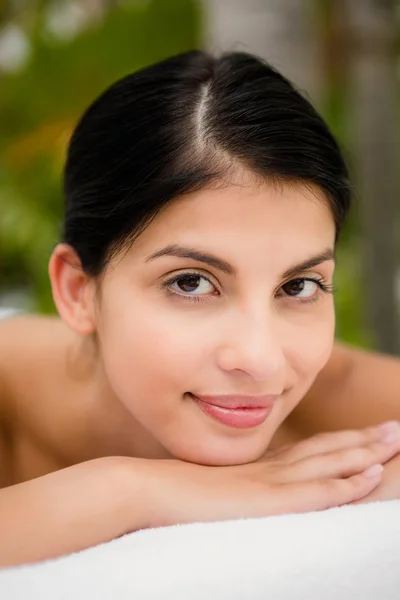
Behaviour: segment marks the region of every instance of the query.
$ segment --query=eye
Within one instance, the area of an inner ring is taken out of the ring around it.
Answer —
[[[204,276],[198,273],[183,273],[168,281],[163,284],[174,293],[179,295],[200,296],[212,295],[218,293],[215,286]]]
[[[304,299],[313,299],[318,293],[318,291],[331,292],[331,288],[325,284],[322,280],[310,278],[297,278],[284,284],[281,288],[286,296]]]

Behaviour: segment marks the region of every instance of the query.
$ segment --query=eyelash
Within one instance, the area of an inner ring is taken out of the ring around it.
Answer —
[[[187,276],[198,276],[203,278],[216,288],[219,296],[219,291],[216,285],[206,276],[202,272],[190,271],[183,272],[176,276],[163,282],[161,287],[164,289],[172,296],[188,302],[203,302],[212,300],[212,296],[193,296],[182,293],[182,294],[176,292],[170,289],[170,286],[178,281],[183,279]],[[319,286],[320,290],[323,294],[334,294],[335,292],[333,285],[325,283],[322,278],[314,277],[298,277],[284,283],[281,287],[295,281],[310,281],[315,283]],[[290,300],[295,300],[303,304],[307,304],[315,302],[320,298],[321,294],[317,293],[314,297],[305,299],[285,295],[284,297]]]
[[[321,294],[329,294],[333,295],[335,291],[333,285],[325,283],[324,280],[316,277],[299,277],[288,281],[287,283],[300,280],[301,281],[310,281],[316,283],[320,289],[320,293],[318,293],[313,297],[306,299],[293,297],[293,300],[297,300],[303,304],[308,304],[313,303],[317,301],[321,298]],[[287,295],[286,297],[290,299]]]
[[[169,288],[170,286],[178,281],[183,279],[187,276],[198,276],[204,279],[217,289],[218,293],[214,295],[219,295],[219,290],[215,283],[208,277],[204,273],[196,271],[188,271],[180,273],[172,278],[167,280],[162,283],[162,286],[170,296],[176,297],[181,300],[189,302],[203,302],[212,300],[212,297],[208,296],[193,296],[187,295],[183,293],[178,293]]]

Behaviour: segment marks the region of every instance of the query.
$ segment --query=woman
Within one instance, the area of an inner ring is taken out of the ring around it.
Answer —
[[[42,559],[81,549],[144,527],[317,510],[365,499],[380,483],[382,466],[400,451],[398,424],[335,432],[304,440],[289,418],[333,353],[334,321],[332,282],[336,241],[350,204],[346,166],[325,122],[285,78],[257,58],[236,52],[217,59],[202,52],[190,52],[159,63],[116,82],[89,107],[72,135],[65,171],[66,207],[62,242],[53,250],[49,270],[54,299],[61,319],[25,317],[4,321],[1,330],[1,421],[0,560],[2,565]]]

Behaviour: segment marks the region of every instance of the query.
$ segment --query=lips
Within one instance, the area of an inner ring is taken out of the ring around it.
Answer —
[[[197,396],[189,394],[196,403],[203,413],[226,425],[237,428],[250,428],[255,427],[263,423],[272,411],[278,395],[251,396],[235,395],[205,396]]]

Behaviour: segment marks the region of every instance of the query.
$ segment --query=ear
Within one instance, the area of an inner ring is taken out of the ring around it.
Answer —
[[[54,301],[60,316],[66,324],[76,332],[85,335],[93,333],[95,329],[95,318],[94,304],[95,284],[92,278],[85,274],[82,268],[80,260],[75,251],[68,244],[58,244],[53,251],[49,263],[49,273]]]

